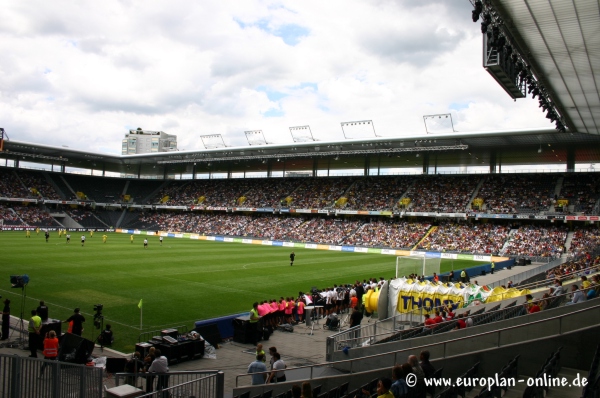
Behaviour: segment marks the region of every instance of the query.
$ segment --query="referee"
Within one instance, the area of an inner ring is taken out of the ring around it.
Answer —
[[[293,252],[291,252],[290,257],[290,266],[293,266],[294,261],[295,257],[295,253]]]

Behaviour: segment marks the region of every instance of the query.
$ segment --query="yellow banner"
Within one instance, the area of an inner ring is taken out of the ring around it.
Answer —
[[[451,306],[455,309],[463,303],[463,297],[459,289],[457,289],[452,285],[448,286],[444,285],[434,285],[428,282],[420,283],[412,283],[408,281],[405,285],[401,287],[399,292],[396,306],[399,313],[408,313],[413,311],[422,310],[423,314],[433,312],[443,306]]]

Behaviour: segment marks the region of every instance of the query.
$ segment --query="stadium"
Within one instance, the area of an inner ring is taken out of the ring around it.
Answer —
[[[533,97],[555,128],[467,133],[447,131],[398,137],[377,136],[372,119],[341,123],[345,140],[314,140],[308,125],[290,128],[293,144],[268,144],[261,131],[247,132],[248,146],[224,146],[219,137],[205,137],[205,150],[132,154],[112,155],[11,139],[3,128],[0,146],[0,212],[3,279],[2,295],[12,303],[8,341],[1,352],[3,397],[116,396],[119,386],[142,387],[129,396],[165,396],[148,388],[149,377],[125,374],[125,362],[144,344],[167,330],[176,343],[159,343],[171,364],[168,392],[171,396],[219,397],[291,397],[292,385],[309,381],[316,397],[338,398],[377,393],[379,379],[392,377],[392,369],[423,351],[430,353],[436,379],[448,378],[452,385],[426,386],[422,379],[400,396],[485,397],[596,396],[600,389],[598,329],[597,276],[600,263],[600,175],[595,168],[600,159],[599,104],[594,33],[599,25],[597,4],[584,0],[549,11],[546,3],[519,0],[473,1],[473,20],[482,28],[484,68],[512,99]],[[77,307],[87,319],[80,339],[69,348],[109,359],[105,365],[85,370],[78,358],[47,364],[45,359],[26,358],[28,312],[44,300],[59,336],[67,331],[66,321]],[[287,365],[285,382],[253,386],[246,370],[254,358],[256,338],[266,347],[276,345]],[[253,302],[295,302],[291,316],[271,316],[262,308],[259,329],[247,320]],[[338,303],[314,312],[302,324],[297,302],[313,308],[324,291],[342,292]],[[362,324],[351,328],[349,298],[359,285],[366,293],[358,305],[365,317]],[[535,385],[535,380],[586,377],[587,385]],[[494,378],[496,385],[457,386],[457,379]],[[96,339],[110,323],[116,340],[106,345]],[[324,317],[340,314],[340,327],[323,330]],[[448,318],[432,326],[424,317],[444,310]],[[191,330],[198,331],[211,346],[198,349]],[[451,115],[428,115],[426,128]],[[25,382],[50,366],[36,386]],[[280,328],[280,324],[297,323],[292,334]],[[575,302],[577,290],[585,292],[586,302]],[[408,373],[397,371],[406,386]],[[534,380],[510,385],[510,380]]]

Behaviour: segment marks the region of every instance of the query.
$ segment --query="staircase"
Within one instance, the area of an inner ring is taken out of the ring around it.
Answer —
[[[42,174],[49,185],[53,187],[57,194],[63,199],[67,199],[66,195],[65,194],[58,186],[50,176],[48,172],[43,172]]]
[[[126,194],[130,184],[130,180],[127,180],[124,186],[122,193],[121,192],[122,197],[125,197]],[[135,201],[134,200],[134,198],[132,198],[128,201],[131,202]]]
[[[398,203],[400,203],[403,198],[407,197],[408,193],[411,189],[417,182],[417,179],[415,179],[411,184],[411,185],[407,187],[406,191],[396,200],[394,206],[392,207],[396,208],[398,207]],[[405,210],[406,212],[410,205],[410,203]]]
[[[430,227],[426,234],[421,238],[413,248],[410,249],[412,250],[416,250],[421,243],[422,242],[432,233],[438,229],[438,227],[437,226],[434,226]]]
[[[472,208],[471,205],[472,201],[476,198],[481,187],[487,179],[486,177],[482,177],[479,182],[469,199],[467,203],[467,210]]]
[[[565,251],[563,252],[563,256],[565,256],[568,251],[569,253],[571,244],[574,234],[574,232],[573,231],[569,231],[564,245],[565,247]]]
[[[556,183],[554,191],[554,197],[556,198],[560,198],[560,192],[562,188],[564,180],[564,176],[560,176],[562,177],[559,177]],[[552,202],[549,206],[548,211],[553,212],[555,211],[554,201],[552,201]]]
[[[76,193],[66,180],[64,177],[65,176],[60,176],[60,178],[65,185],[70,191],[73,196],[73,197],[77,197],[77,195]]]
[[[500,249],[499,254],[501,256],[503,256],[505,253],[511,240],[512,240],[512,236],[517,232],[517,229],[511,229],[511,230],[508,235],[507,239],[504,244],[502,248]]]

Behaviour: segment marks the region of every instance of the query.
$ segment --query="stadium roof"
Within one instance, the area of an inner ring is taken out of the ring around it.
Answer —
[[[32,162],[64,164],[68,167],[102,170],[129,174],[152,175],[191,173],[195,166],[196,173],[217,172],[252,172],[284,170],[288,172],[311,172],[314,168],[336,170],[357,168],[362,169],[367,164],[370,169],[422,167],[425,158],[428,162],[432,173],[436,167],[488,166],[491,162],[502,165],[566,164],[570,155],[578,163],[592,163],[600,161],[600,135],[559,133],[555,130],[530,130],[515,132],[459,133],[409,137],[381,138],[327,142],[309,142],[292,144],[218,148],[199,151],[186,151],[122,156],[93,153],[62,147],[57,147],[14,141],[5,142],[5,157]]]
[[[596,0],[492,0],[491,3],[501,16],[504,26],[516,42],[522,55],[532,67],[534,73],[538,79],[547,88],[564,118],[566,124],[572,132],[600,135],[600,94],[598,88],[600,84],[600,3]]]
[[[3,157],[34,162],[63,164],[67,167],[102,170],[119,173],[162,176],[166,174],[220,172],[259,172],[284,170],[288,172],[311,172],[316,169],[413,168],[428,164],[430,174],[437,167],[453,167],[501,165],[535,165],[566,164],[583,163],[600,162],[600,98],[597,73],[600,69],[600,13],[598,0],[557,1],[545,0],[486,0],[499,14],[506,29],[518,46],[520,52],[530,65],[538,81],[544,85],[569,129],[569,133],[561,133],[555,130],[534,130],[422,135],[327,142],[308,142],[279,145],[268,145],[122,156],[94,153],[66,148],[14,141],[5,141]]]

